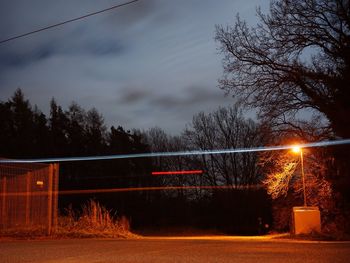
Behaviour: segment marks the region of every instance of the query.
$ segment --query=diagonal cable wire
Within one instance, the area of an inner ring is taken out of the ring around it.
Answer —
[[[122,7],[136,2],[140,0],[133,0],[128,2],[127,2],[110,7],[102,10],[91,13],[75,18],[68,20],[55,24],[48,26],[29,32],[19,35],[11,37],[6,39],[0,40],[0,44],[14,40],[20,38],[33,34],[50,29],[52,28],[61,26],[65,24],[84,19],[88,17],[92,16],[108,11]]]

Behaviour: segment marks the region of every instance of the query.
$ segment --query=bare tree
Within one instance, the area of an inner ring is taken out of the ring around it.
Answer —
[[[325,117],[329,121],[328,125],[337,136],[346,138],[350,137],[350,26],[350,5],[348,0],[271,0],[270,14],[263,14],[259,8],[257,12],[261,22],[255,27],[250,28],[238,16],[234,26],[225,27],[221,26],[216,27],[216,39],[221,45],[221,51],[225,56],[223,61],[224,69],[224,75],[220,82],[220,88],[239,96],[246,105],[260,108],[261,116],[279,125],[292,124],[300,110],[309,109]]]
[[[229,108],[220,108],[212,113],[206,114],[202,112],[193,117],[192,126],[187,129],[184,134],[189,146],[198,149],[206,150],[215,149],[240,148],[247,148],[261,145],[263,140],[259,127],[254,121],[245,119],[237,106]],[[199,157],[205,172],[204,176],[206,183],[214,186],[218,185],[247,186],[255,184],[259,181],[259,172],[256,165],[258,156],[254,153],[245,153],[241,154],[229,154],[203,155]]]
[[[187,147],[184,140],[179,136],[172,136],[164,132],[165,131],[158,127],[154,127],[145,132],[144,135],[148,144],[149,144],[152,152],[171,152],[182,151],[186,149]],[[153,158],[153,169],[166,172],[171,171],[178,171],[190,169],[192,165],[191,158],[180,156],[172,156],[170,157],[157,157]],[[155,181],[158,185],[171,186],[197,185],[196,182],[191,182],[189,174],[185,176],[181,175],[171,174],[173,175],[158,176]],[[185,192],[181,189],[177,190],[164,192],[165,195],[175,195],[183,197]]]

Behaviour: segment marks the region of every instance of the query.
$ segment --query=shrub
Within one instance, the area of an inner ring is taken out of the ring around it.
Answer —
[[[58,224],[57,228],[55,232],[56,236],[66,237],[126,237],[131,236],[129,222],[126,217],[122,216],[121,218],[114,218],[111,214],[111,212],[94,200],[90,200],[87,204],[83,205],[81,213],[74,211],[71,206],[66,210],[66,216],[60,216],[58,220]]]

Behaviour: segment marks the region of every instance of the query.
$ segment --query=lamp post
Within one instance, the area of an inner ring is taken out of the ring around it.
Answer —
[[[307,205],[306,198],[305,179],[304,169],[303,156],[303,151],[301,147],[299,146],[294,146],[292,149],[293,152],[296,153],[300,153],[301,169],[302,180],[303,186],[303,193],[304,203],[304,207],[308,206]]]

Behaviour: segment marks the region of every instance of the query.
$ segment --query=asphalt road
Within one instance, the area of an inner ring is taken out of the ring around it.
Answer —
[[[280,263],[297,262],[330,262],[334,263],[341,262],[350,262],[350,242],[311,242],[283,240],[273,240],[258,238],[245,238],[231,237],[169,238],[159,237],[161,238],[119,239],[95,239],[59,240],[13,241],[0,241],[0,262],[65,262],[69,263],[76,262],[121,262],[125,263],[152,262],[250,262],[258,263],[265,262],[276,262]]]

